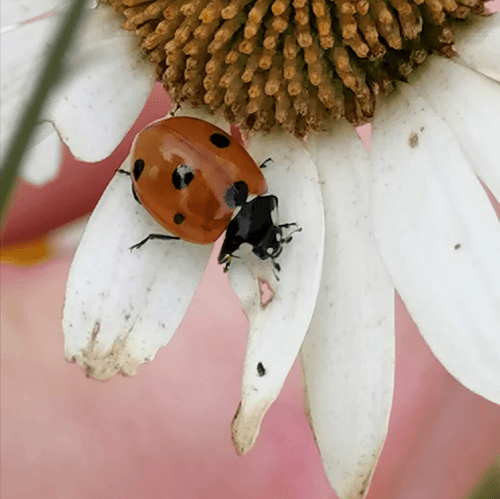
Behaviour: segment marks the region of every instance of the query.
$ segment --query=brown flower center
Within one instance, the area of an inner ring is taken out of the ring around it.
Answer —
[[[142,40],[141,47],[157,65],[157,75],[176,102],[188,101],[193,106],[207,105],[213,112],[221,109],[228,121],[236,123],[244,130],[269,130],[279,125],[289,132],[302,137],[310,130],[320,128],[327,117],[337,119],[344,117],[354,124],[366,122],[373,116],[376,94],[391,92],[395,81],[402,80],[434,50],[451,57],[453,40],[452,19],[463,19],[470,13],[483,14],[483,0],[108,0],[114,9],[125,17],[123,28],[135,31]]]

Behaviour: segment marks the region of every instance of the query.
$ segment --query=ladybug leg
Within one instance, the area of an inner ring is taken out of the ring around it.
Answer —
[[[302,228],[297,225],[297,223],[289,223],[285,224],[282,224],[278,226],[281,228],[288,228],[296,226],[295,227],[295,228],[291,233],[286,236],[288,237],[281,239],[281,244],[286,244],[290,242],[293,238],[293,234],[297,233],[302,231]]]
[[[273,162],[272,158],[266,158],[259,166],[259,168],[262,169],[267,167],[269,163],[273,163],[274,161]]]
[[[230,264],[232,263],[233,258],[240,258],[236,256],[231,254],[226,254],[223,258],[219,260],[219,262],[222,266],[223,264],[223,272],[226,273],[228,272]]]
[[[273,272],[274,278],[277,280],[275,281],[280,281],[279,272],[281,271],[281,267],[279,263],[277,262],[276,261],[274,257],[270,257],[272,264],[274,268],[275,272]]]
[[[273,257],[272,261],[273,265],[277,272],[279,272],[281,271],[281,267],[280,264],[275,261]],[[277,276],[276,274],[276,279],[279,280],[278,274]]]
[[[142,205],[142,204],[138,197],[132,183],[132,193],[134,197],[134,198],[138,203]],[[115,173],[119,173],[124,174],[129,176],[131,175],[129,171],[124,170],[120,169],[115,170]]]
[[[177,112],[181,107],[182,106],[178,103],[175,109],[174,110],[169,112],[170,116],[175,116],[175,115]]]
[[[162,234],[150,234],[144,239],[138,243],[130,247],[129,250],[132,251],[141,247],[147,242],[151,240],[157,240],[155,239],[164,240],[180,240],[180,238],[175,236],[171,236]]]
[[[294,223],[290,223],[280,224],[279,226],[280,228],[284,228],[297,227],[297,223],[293,222]],[[303,230],[300,228],[299,228],[294,231],[294,232]]]

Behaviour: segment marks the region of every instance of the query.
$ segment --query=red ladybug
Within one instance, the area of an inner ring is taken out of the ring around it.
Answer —
[[[239,142],[221,129],[207,122],[195,118],[183,117],[172,117],[154,122],[139,133],[133,146],[131,179],[134,196],[157,221],[174,236],[152,234],[131,248],[136,249],[152,239],[181,239],[194,243],[204,244],[213,243],[227,230],[226,236],[219,257],[219,262],[228,267],[232,254],[245,242],[252,244],[254,253],[262,259],[271,258],[277,270],[280,266],[273,260],[281,253],[283,244],[292,240],[290,236],[283,238],[282,229],[296,224],[275,225],[271,213],[278,208],[277,196],[262,196],[267,190],[266,181],[259,167]],[[238,215],[234,216],[236,207],[239,207]]]

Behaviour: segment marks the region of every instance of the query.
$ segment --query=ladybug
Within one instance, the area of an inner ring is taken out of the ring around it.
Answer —
[[[280,266],[273,260],[282,253],[283,245],[291,240],[291,236],[283,237],[283,229],[297,224],[276,224],[274,218],[278,205],[278,197],[271,195],[264,196],[268,186],[260,168],[237,140],[218,127],[199,119],[187,117],[171,117],[154,122],[141,131],[136,138],[132,151],[132,171],[117,170],[131,176],[133,196],[153,217],[156,221],[174,235],[152,234],[129,249],[136,249],[153,239],[181,239],[192,243],[205,244],[213,243],[226,231],[225,237],[218,259],[227,272],[233,253],[244,243],[249,243],[253,248],[253,252],[261,259],[271,258],[276,269]]]

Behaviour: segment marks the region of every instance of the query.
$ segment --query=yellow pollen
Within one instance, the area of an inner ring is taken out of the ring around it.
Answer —
[[[222,112],[227,120],[240,126],[244,131],[259,130],[267,131],[280,126],[286,131],[301,136],[324,126],[324,120],[345,118],[355,125],[369,121],[373,115],[376,96],[392,91],[397,81],[405,81],[410,73],[433,51],[449,56],[453,55],[453,21],[484,12],[484,0],[107,0],[124,19],[123,29],[136,31],[142,49],[156,65],[158,78],[176,102],[188,101],[192,106],[207,106],[213,112]]]

